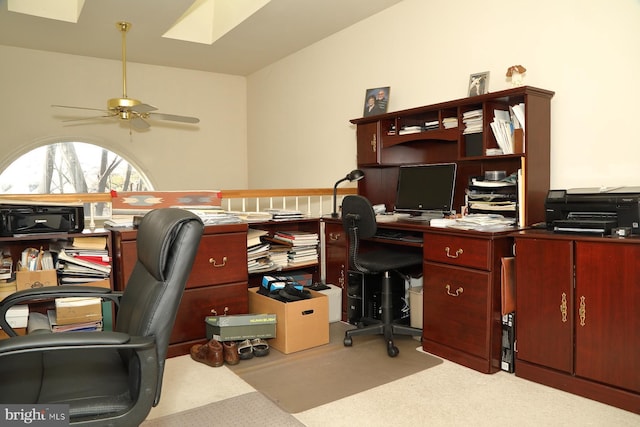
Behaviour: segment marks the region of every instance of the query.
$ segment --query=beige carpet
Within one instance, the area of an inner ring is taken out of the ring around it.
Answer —
[[[274,349],[265,357],[242,360],[240,364],[228,367],[236,374],[254,388],[272,400],[288,413],[294,414],[376,387],[440,364],[442,360],[430,355],[416,350],[420,344],[416,339],[404,336],[396,337],[394,342],[401,352],[394,358],[388,357],[383,336],[367,336],[353,337],[353,347],[344,347],[343,343],[344,331],[354,326],[338,322],[330,325],[330,344],[286,355]]]

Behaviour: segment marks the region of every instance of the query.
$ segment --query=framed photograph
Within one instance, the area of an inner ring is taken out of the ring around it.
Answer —
[[[367,89],[365,95],[364,107],[363,116],[369,116],[386,113],[387,111],[390,91],[390,87],[382,87],[378,88]]]
[[[478,73],[470,75],[468,87],[468,97],[474,96],[481,95],[488,93],[489,75],[489,71]]]

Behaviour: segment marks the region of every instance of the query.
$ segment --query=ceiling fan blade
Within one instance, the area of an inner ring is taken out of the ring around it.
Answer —
[[[52,107],[60,108],[79,109],[84,110],[101,111],[107,113],[108,113],[108,110],[95,108],[83,107],[69,106],[63,105],[59,105],[53,104]]]
[[[152,112],[157,110],[157,108],[148,104],[142,103],[134,105],[129,110],[134,111],[141,114]]]
[[[199,123],[200,121],[198,118],[186,116],[175,115],[171,114],[159,113],[150,113],[148,117],[155,119],[166,120],[187,123]]]
[[[144,119],[138,116],[136,117],[131,118],[130,123],[133,128],[137,130],[144,130],[149,128],[151,126]]]
[[[75,122],[79,121],[92,120],[106,118],[111,118],[116,116],[114,115],[103,115],[101,116],[93,116],[81,118],[69,119],[62,120],[62,122]]]

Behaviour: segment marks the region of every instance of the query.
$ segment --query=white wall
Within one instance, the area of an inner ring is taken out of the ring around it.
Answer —
[[[248,150],[250,188],[328,187],[356,166],[355,129],[348,121],[361,116],[365,89],[391,85],[389,112],[465,97],[469,74],[490,70],[489,91],[495,91],[511,87],[504,74],[509,66],[522,63],[527,69],[525,84],[555,91],[552,103],[551,187],[566,188],[591,186],[640,185],[637,163],[640,156],[640,146],[635,125],[636,105],[640,96],[640,0],[487,0],[483,2],[406,0],[395,6],[255,73],[248,78]]]
[[[155,188],[164,190],[195,189],[247,188],[246,105],[246,79],[243,77],[127,63],[127,95],[158,107],[160,112],[199,117],[201,121],[197,126],[177,126],[165,121],[154,121],[150,130],[130,133],[128,129],[110,121],[86,122],[70,125],[61,122],[62,118],[91,116],[91,112],[52,108],[51,103],[105,109],[107,99],[122,97],[122,62],[0,46],[0,95],[0,171],[23,153],[40,145],[58,140],[79,140],[101,144],[120,154],[148,176]]]

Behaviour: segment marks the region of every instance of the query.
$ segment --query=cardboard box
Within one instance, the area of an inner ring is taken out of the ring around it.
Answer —
[[[102,302],[100,298],[91,297],[87,298],[83,297],[71,297],[67,298],[55,298],[56,312],[56,325],[66,325],[76,323],[82,323],[102,320]]]
[[[322,290],[318,292],[322,293],[327,295],[329,304],[329,312],[328,319],[330,323],[337,322],[342,320],[342,289],[334,285],[328,284],[326,285],[330,287],[330,289]]]
[[[423,329],[423,287],[413,287],[409,289],[410,319],[410,326],[414,328]]]
[[[58,286],[57,277],[57,273],[55,269],[52,270],[42,270],[36,271],[22,270],[16,271],[16,286],[18,291],[26,289],[39,288],[46,286]]]
[[[27,334],[27,328],[13,328],[17,335],[19,336],[23,336]],[[0,340],[10,338],[8,334],[4,331],[1,328],[0,330]]]
[[[249,313],[275,313],[277,318],[276,331],[276,337],[269,340],[270,346],[286,354],[329,343],[328,301],[328,297],[320,292],[310,291],[312,298],[298,301],[285,303],[257,293],[258,288],[249,288]]]
[[[209,340],[213,338],[219,341],[239,341],[247,339],[262,338],[264,339],[276,337],[276,314],[243,314],[241,315],[211,316],[205,317],[206,327],[206,336]]]

